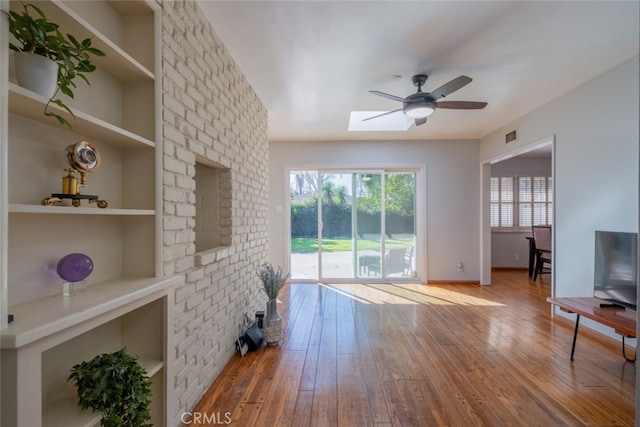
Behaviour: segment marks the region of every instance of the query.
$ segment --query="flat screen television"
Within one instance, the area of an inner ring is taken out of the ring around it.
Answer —
[[[636,309],[637,303],[637,266],[638,234],[629,232],[595,231],[595,238],[594,297],[610,301],[612,303]]]

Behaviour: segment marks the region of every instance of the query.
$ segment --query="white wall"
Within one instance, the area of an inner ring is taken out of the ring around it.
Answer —
[[[555,134],[555,167],[554,171],[555,201],[554,236],[555,243],[554,264],[555,296],[591,296],[593,288],[594,230],[599,229],[638,232],[639,78],[638,56],[637,56],[482,139],[480,147],[480,161],[496,158],[512,150],[517,149]],[[517,127],[519,135],[518,142],[505,146],[503,134]],[[600,326],[590,325],[602,330]]]
[[[526,237],[533,234],[530,232],[518,231],[498,232],[495,231],[491,233],[491,263],[492,267],[503,268],[527,268],[529,256],[529,243]]]
[[[289,192],[284,180],[287,167],[379,167],[426,166],[427,242],[427,280],[479,280],[479,265],[477,251],[479,243],[479,224],[474,215],[479,204],[478,178],[479,174],[478,155],[478,141],[452,141],[388,142],[271,142],[269,156],[269,258],[272,263],[287,265],[285,212],[278,212],[278,206],[285,207]],[[456,264],[463,261],[465,267],[463,272],[457,272]]]

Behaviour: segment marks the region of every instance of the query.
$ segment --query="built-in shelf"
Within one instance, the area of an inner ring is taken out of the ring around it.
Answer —
[[[56,104],[48,104],[48,110],[67,119],[71,127],[62,126],[55,118],[43,114],[49,100],[16,84],[19,79],[9,61],[0,61],[2,98],[7,104],[0,119],[4,126],[0,136],[0,182],[5,183],[0,195],[0,223],[6,248],[0,251],[0,281],[1,331],[2,406],[0,424],[18,427],[67,426],[98,426],[101,415],[79,409],[73,385],[66,379],[72,366],[101,354],[126,348],[129,355],[137,356],[152,381],[151,416],[153,425],[168,425],[173,419],[169,388],[174,364],[169,330],[173,324],[173,288],[185,279],[181,276],[162,277],[162,191],[161,84],[159,64],[161,4],[154,0],[38,0],[34,2],[63,34],[72,34],[78,41],[90,37],[93,46],[105,52],[106,56],[90,58],[98,69],[88,77],[92,84],[81,83],[69,104],[74,117]],[[67,163],[63,155],[68,144],[85,139],[99,145],[102,159],[99,177],[91,178],[91,193],[99,194],[110,203],[104,210],[86,201],[74,208],[68,199],[53,206],[42,206],[39,201],[59,188],[60,176]],[[85,291],[69,296],[62,296],[62,280],[55,273],[54,264],[61,255],[76,252],[89,253],[96,264]],[[2,9],[23,10],[21,0],[10,0],[2,3]],[[0,44],[0,56],[10,59],[8,43]],[[7,314],[13,315],[13,321],[7,324]],[[4,24],[2,37],[9,35]]]
[[[138,361],[147,373],[148,377],[152,377],[162,369],[164,364],[162,360],[160,359],[145,357],[139,357]]]
[[[60,0],[54,0],[50,2],[41,2],[37,4],[49,19],[64,28],[64,32],[72,34],[79,40],[87,38],[92,38],[92,45],[105,53],[105,57],[96,57],[91,60],[95,65],[123,82],[134,82],[154,79],[154,74],[121,48],[85,20]],[[12,9],[16,10],[20,7],[18,2],[12,4]],[[152,10],[146,7],[147,14],[153,14]]]
[[[51,104],[49,108],[73,123],[73,131],[83,135],[89,135],[102,141],[122,146],[140,146],[155,147],[155,142],[80,111],[72,109],[75,119],[55,104]],[[9,82],[9,111],[16,114],[47,124],[59,126],[55,118],[43,115],[47,99],[15,84]]]
[[[101,417],[100,413],[90,410],[83,410],[78,404],[78,400],[77,396],[69,395],[61,398],[43,408],[43,420],[46,420],[48,427],[66,427],[70,426],[85,427],[93,427],[99,424]]]
[[[155,210],[135,209],[113,209],[107,208],[101,209],[96,206],[92,207],[53,206],[34,205],[26,204],[9,204],[9,213],[42,214],[81,215],[89,215],[134,216],[155,216]]]
[[[146,303],[145,298],[178,282],[176,277],[164,278],[150,278],[121,278],[105,281],[94,285],[88,286],[86,291],[67,297],[60,294],[9,307],[9,313],[13,314],[15,320],[6,328],[1,331],[1,342],[2,348],[7,349],[19,348],[39,340],[53,335],[67,328],[88,323],[92,319],[133,303],[140,305]]]
[[[57,400],[43,408],[43,418],[46,422],[48,427],[67,427],[71,426],[86,427],[92,427],[98,425],[101,418],[101,414],[91,410],[83,410],[78,404],[78,399],[76,395],[68,395]],[[163,362],[159,359],[147,358],[141,357],[138,361],[146,371],[148,376],[151,378],[163,368]]]

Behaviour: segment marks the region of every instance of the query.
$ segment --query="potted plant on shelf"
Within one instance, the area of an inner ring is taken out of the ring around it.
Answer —
[[[22,3],[23,11],[19,13],[14,11],[5,12],[9,19],[9,32],[15,39],[16,43],[9,42],[10,49],[16,52],[14,58],[16,69],[16,76],[20,85],[41,95],[48,99],[44,111],[45,115],[56,118],[60,124],[72,127],[64,117],[49,110],[50,103],[54,103],[74,117],[73,111],[59,98],[55,98],[59,92],[74,99],[73,89],[77,87],[74,79],[78,77],[90,84],[85,74],[92,72],[97,68],[91,61],[91,55],[100,56],[105,56],[104,52],[92,46],[92,42],[90,38],[79,41],[70,34],[63,35],[59,30],[59,25],[48,20],[42,9],[30,3]]]
[[[136,357],[127,354],[125,347],[117,352],[98,355],[90,361],[86,361],[74,366],[67,380],[75,380],[80,405],[84,410],[89,408],[101,412],[102,416],[100,425],[104,427],[134,427],[151,426],[148,422],[151,418],[149,408],[151,392],[149,379],[145,370],[138,362]]]
[[[265,318],[263,322],[264,338],[268,346],[277,346],[283,335],[282,318],[278,312],[277,307],[277,297],[280,290],[283,287],[290,275],[288,272],[285,276],[280,265],[275,269],[270,263],[266,262],[258,269],[258,275],[262,283],[262,289],[266,294],[268,298]]]

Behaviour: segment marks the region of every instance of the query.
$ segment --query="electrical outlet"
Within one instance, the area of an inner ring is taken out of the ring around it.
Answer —
[[[461,262],[459,262],[456,267],[458,272],[462,272],[464,269],[464,264]]]
[[[515,260],[518,261],[520,260],[520,258],[519,254],[515,254],[514,257]]]

